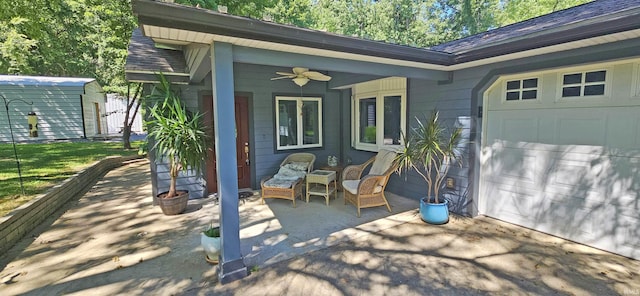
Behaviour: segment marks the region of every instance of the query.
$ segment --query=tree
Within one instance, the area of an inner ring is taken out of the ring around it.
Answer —
[[[132,149],[130,141],[131,131],[136,116],[139,111],[142,101],[141,97],[142,93],[142,83],[129,83],[125,100],[126,100],[126,107],[125,116],[123,124],[123,149]],[[132,96],[130,91],[132,86],[136,89]]]
[[[500,26],[504,26],[521,21],[529,19],[550,13],[583,4],[592,1],[590,0],[514,0],[507,0],[502,9],[496,18],[497,22]]]

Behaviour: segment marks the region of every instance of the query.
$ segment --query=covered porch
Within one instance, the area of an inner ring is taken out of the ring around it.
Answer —
[[[154,83],[160,71],[179,87],[185,103],[192,109],[210,113],[215,135],[215,154],[208,165],[207,176],[185,176],[179,181],[192,192],[199,192],[204,197],[214,192],[221,196],[220,215],[223,248],[220,267],[220,279],[224,283],[246,275],[247,260],[240,251],[240,236],[245,227],[240,223],[237,205],[238,188],[258,189],[260,178],[275,174],[282,159],[293,152],[309,152],[316,156],[315,168],[324,166],[328,156],[336,156],[342,166],[363,163],[384,146],[399,146],[401,135],[408,125],[410,97],[424,98],[424,89],[451,78],[444,67],[452,62],[450,55],[434,51],[342,36],[228,15],[207,10],[145,0],[134,1],[134,11],[138,16],[141,30],[133,33],[126,70],[128,81]],[[416,208],[424,185],[414,176],[400,177],[393,175],[387,187],[388,192],[413,197],[414,205],[402,209]],[[288,79],[275,79],[279,73],[290,73],[294,67],[301,67],[331,77],[328,82],[309,80],[301,83]],[[166,184],[163,165],[151,163],[154,194]],[[467,107],[451,105],[444,116],[454,121],[462,117],[468,131],[469,118],[455,108]],[[435,100],[430,104],[415,105],[411,111],[417,114],[436,107]],[[238,114],[238,100],[246,104],[246,111]],[[463,172],[457,184],[462,188],[467,186]],[[418,82],[419,86],[409,87],[410,80]],[[305,219],[302,209],[294,209]],[[378,209],[363,210],[365,214]],[[392,208],[395,201],[389,198]]]

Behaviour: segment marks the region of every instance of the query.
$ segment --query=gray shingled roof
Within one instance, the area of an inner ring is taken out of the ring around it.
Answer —
[[[640,0],[599,0],[563,10],[492,30],[435,46],[429,48],[438,51],[456,54],[488,45],[493,45],[514,39],[521,38],[525,38],[530,35],[555,28],[584,22],[588,22],[597,18],[604,17],[619,13],[629,9],[638,8],[640,5]]]
[[[188,73],[184,57],[181,51],[156,48],[153,40],[143,35],[140,29],[135,29],[132,34],[128,50],[128,54],[125,67],[125,72],[138,71],[146,72],[183,73]]]
[[[356,38],[218,13],[213,11],[169,3],[146,0],[133,0],[133,7],[141,26],[150,24],[253,40],[257,40],[380,57],[447,66],[530,50],[628,31],[640,29],[640,0],[599,0],[464,38],[425,49],[377,42]],[[189,82],[184,57],[177,51],[156,48],[152,40],[143,36],[140,30],[136,30],[132,36],[126,68],[128,80],[144,80],[152,74],[134,73],[137,71],[175,73],[174,79]]]

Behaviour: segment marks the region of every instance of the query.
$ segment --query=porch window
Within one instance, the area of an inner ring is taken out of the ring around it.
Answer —
[[[321,98],[317,97],[276,97],[276,104],[277,108],[276,115],[276,124],[277,134],[276,138],[277,150],[282,150],[306,148],[318,147],[322,147],[322,105]]]
[[[355,148],[361,150],[372,151],[376,151],[383,146],[393,145],[397,146],[401,144],[401,136],[405,126],[406,118],[405,114],[406,105],[404,92],[395,92],[391,93],[381,92],[374,95],[366,95],[356,96],[354,110],[354,130]]]

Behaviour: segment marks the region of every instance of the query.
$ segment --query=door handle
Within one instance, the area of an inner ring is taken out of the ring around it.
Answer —
[[[246,141],[244,144],[245,160],[245,162],[247,166],[250,165],[249,154],[249,145]]]

